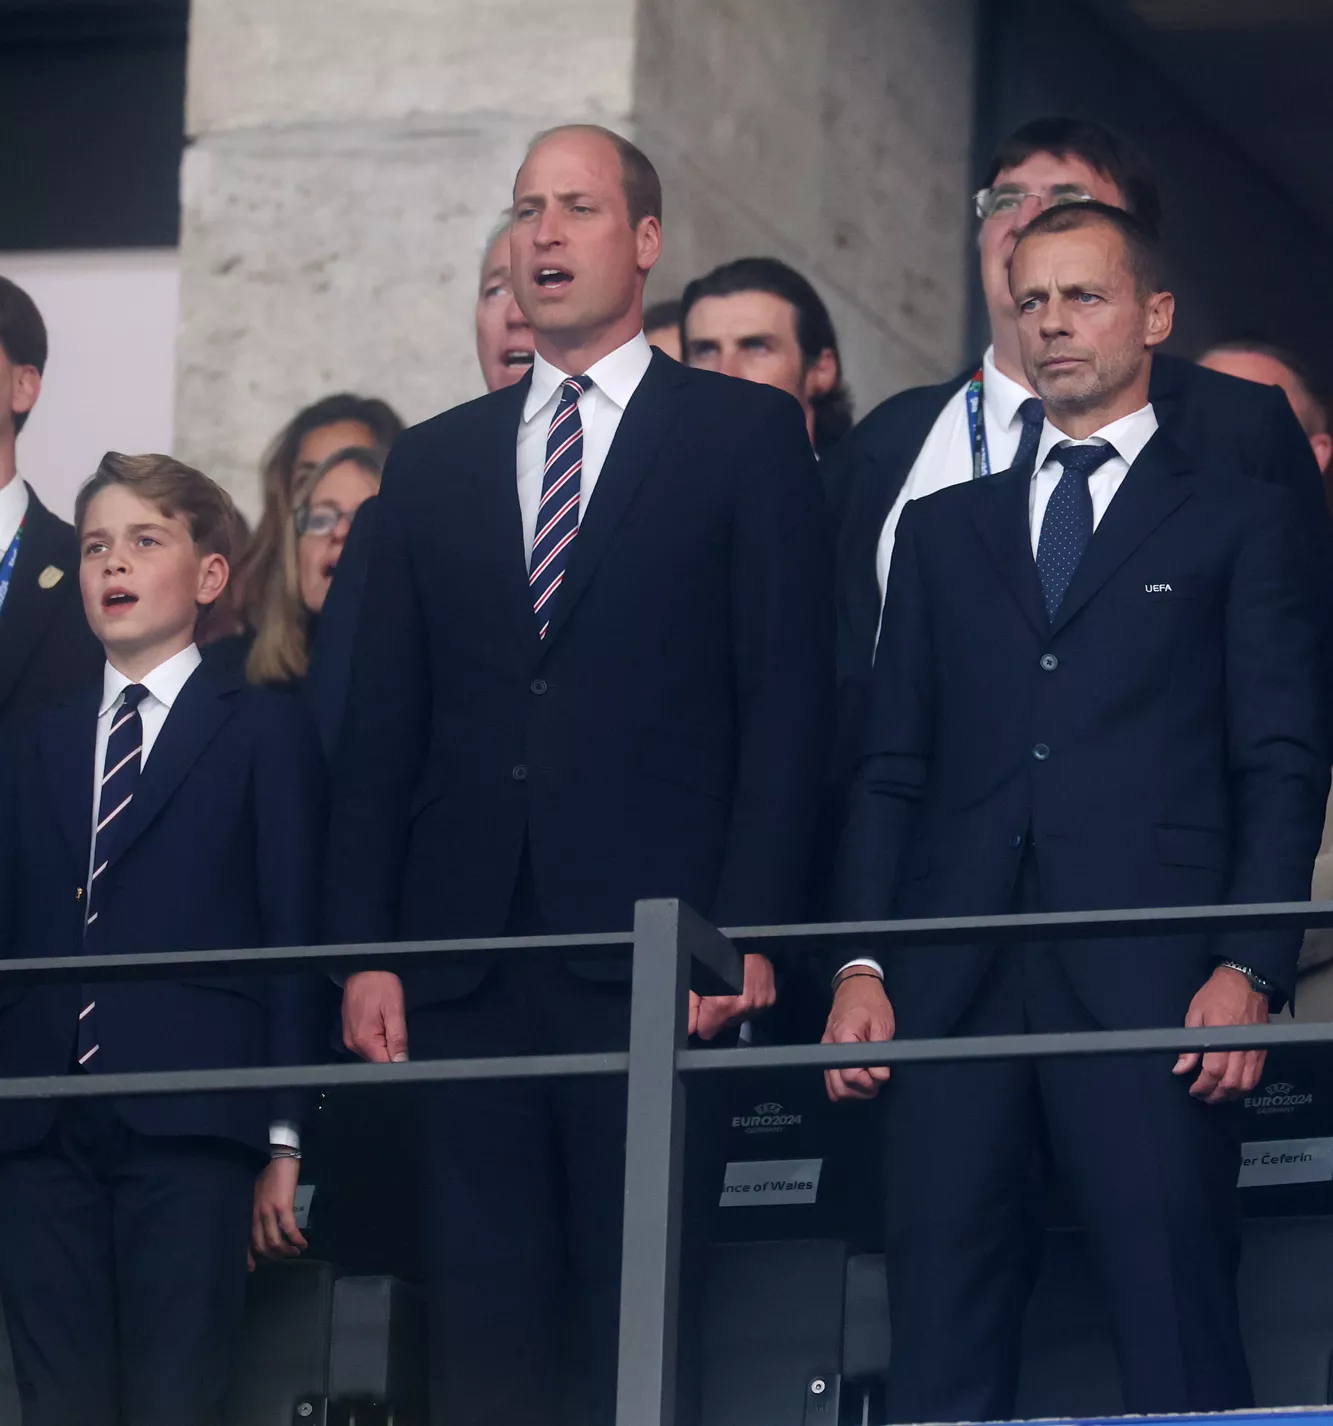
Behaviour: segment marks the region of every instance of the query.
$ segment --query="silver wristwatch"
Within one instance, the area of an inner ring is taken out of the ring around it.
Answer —
[[[1277,987],[1249,967],[1229,960],[1219,962],[1222,967],[1234,970],[1244,976],[1253,990],[1271,999],[1277,994]]]

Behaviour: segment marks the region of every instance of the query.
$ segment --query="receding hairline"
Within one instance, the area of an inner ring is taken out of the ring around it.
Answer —
[[[651,161],[636,144],[624,136],[605,126],[592,123],[572,123],[558,125],[538,133],[530,140],[523,159],[516,173],[513,192],[517,195],[519,177],[534,153],[546,142],[571,134],[586,134],[602,139],[611,146],[619,164],[622,189],[632,225],[636,225],[643,217],[651,216],[660,223],[662,215],[662,198],[660,177]]]
[[[1118,219],[1102,209],[1084,204],[1069,204],[1045,210],[1018,234],[1010,260],[1009,277],[1011,295],[1016,296],[1013,285],[1013,262],[1020,248],[1029,241],[1061,237],[1098,228],[1111,231],[1120,242],[1126,267],[1140,296],[1146,297],[1163,290],[1159,256],[1153,249],[1154,245],[1150,234],[1145,233],[1142,243],[1137,242],[1133,229],[1134,215],[1125,210],[1115,210],[1121,215]],[[1048,220],[1047,214],[1059,215]]]

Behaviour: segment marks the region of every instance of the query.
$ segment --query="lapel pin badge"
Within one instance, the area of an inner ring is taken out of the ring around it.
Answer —
[[[38,576],[39,587],[44,590],[49,590],[55,587],[64,576],[64,571],[59,567],[52,565],[47,565]]]

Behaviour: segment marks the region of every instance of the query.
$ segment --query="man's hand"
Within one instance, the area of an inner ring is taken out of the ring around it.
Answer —
[[[772,1006],[777,999],[773,963],[764,955],[753,953],[744,955],[743,989],[739,995],[702,997],[690,992],[689,1031],[704,1040],[710,1040],[728,1026],[739,1023]]]
[[[1236,970],[1219,966],[1192,999],[1185,1022],[1187,1028],[1260,1024],[1267,1023],[1269,1016],[1268,997],[1252,989],[1246,977]],[[1253,1091],[1260,1081],[1267,1051],[1261,1050],[1180,1054],[1172,1071],[1176,1076],[1189,1075],[1202,1063],[1202,1069],[1188,1093],[1211,1105],[1237,1099]]]
[[[850,976],[838,986],[822,1041],[826,1044],[845,1044],[893,1040],[896,1028],[894,1012],[880,979],[874,974]],[[829,1098],[833,1101],[874,1099],[891,1075],[887,1066],[864,1068],[853,1067],[826,1070],[824,1075]]]
[[[250,1268],[254,1266],[254,1253],[273,1260],[298,1256],[307,1246],[307,1242],[297,1226],[294,1211],[294,1197],[299,1178],[300,1160],[288,1157],[273,1158],[256,1179],[253,1205]]]
[[[343,1039],[345,1047],[368,1062],[406,1062],[409,1057],[402,982],[394,973],[368,971],[351,974],[345,982],[343,1001]]]

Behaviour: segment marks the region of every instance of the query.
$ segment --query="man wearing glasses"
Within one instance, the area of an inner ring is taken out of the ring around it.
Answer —
[[[1018,234],[1037,214],[1056,204],[1095,200],[1128,210],[1156,236],[1161,224],[1161,202],[1154,180],[1140,158],[1120,138],[1094,122],[1059,117],[1036,120],[1018,129],[1000,145],[988,168],[985,186],[975,195],[981,274],[992,334],[992,345],[948,383],[901,392],[876,408],[825,458],[822,474],[838,525],[839,597],[838,645],[839,721],[837,772],[845,784],[858,754],[868,711],[870,677],[898,520],[906,503],[938,490],[1031,462],[1042,426],[1042,405],[1026,382],[1018,352],[1017,315],[1009,288],[1009,267]],[[1296,495],[1309,548],[1302,552],[1322,580],[1333,564],[1328,547],[1330,531],[1320,478],[1311,450],[1281,391],[1223,376],[1163,354],[1153,363],[1151,401],[1165,430],[1201,469],[1286,484]]]

